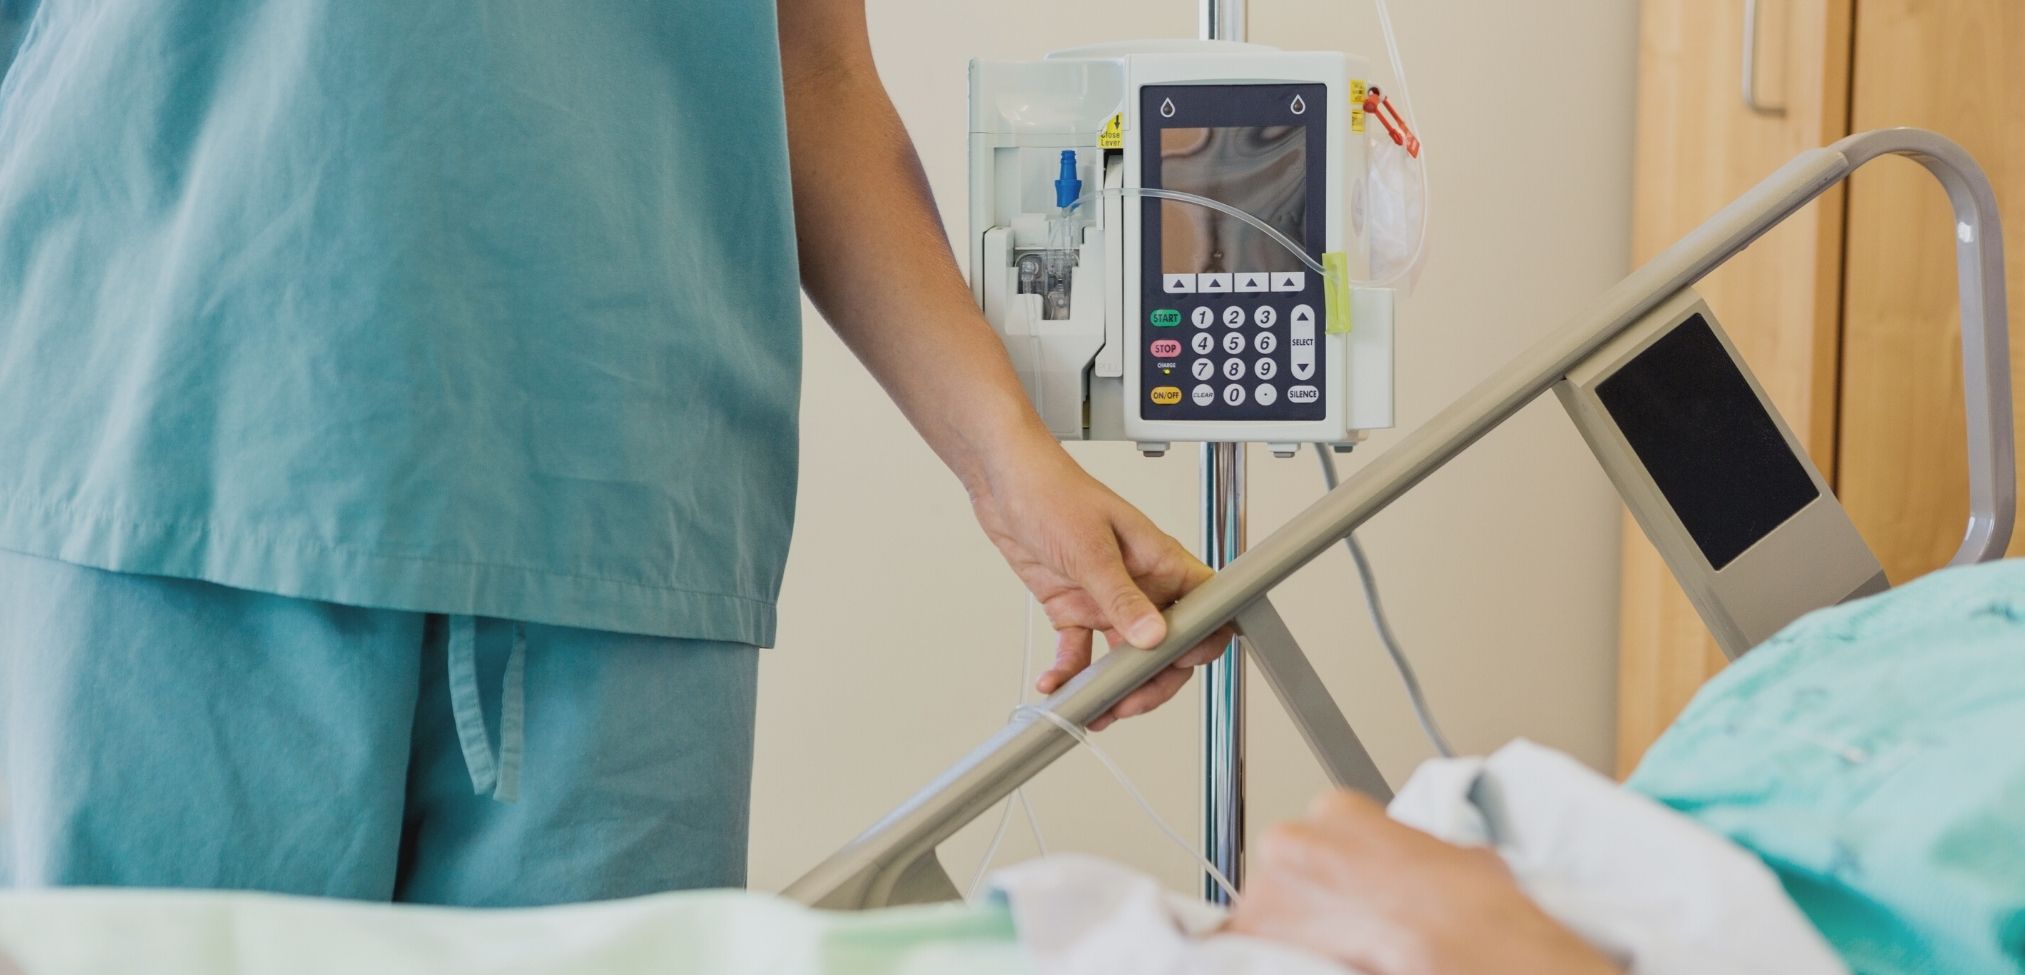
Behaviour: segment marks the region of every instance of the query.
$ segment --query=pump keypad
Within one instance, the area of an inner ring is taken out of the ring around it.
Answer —
[[[1324,418],[1320,351],[1324,342],[1320,319],[1321,290],[1313,274],[1305,272],[1162,275],[1162,292],[1149,296],[1148,328],[1142,329],[1142,415],[1148,419],[1197,420],[1307,420]],[[1181,321],[1180,335],[1154,321]]]

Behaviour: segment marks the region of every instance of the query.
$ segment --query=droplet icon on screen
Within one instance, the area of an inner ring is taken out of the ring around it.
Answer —
[[[1171,98],[1164,100],[1160,108],[1160,113],[1163,117],[1172,118],[1176,112],[1176,108]]]
[[[1299,115],[1305,113],[1307,106],[1302,96],[1297,94],[1293,99],[1290,105],[1290,111],[1294,114]]]

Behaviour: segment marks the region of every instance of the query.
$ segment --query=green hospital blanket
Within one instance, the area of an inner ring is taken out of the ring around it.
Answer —
[[[1861,974],[2025,972],[2025,559],[1935,573],[1879,597],[1809,615],[1743,657],[1711,682],[1646,757],[1628,784],[1758,853],[1773,867],[1798,905]]]
[[[480,910],[390,905],[242,893],[117,890],[60,890],[0,894],[0,972],[79,974],[147,972],[156,975],[256,973],[414,975],[541,973],[766,975],[1012,975],[1030,970],[1006,908],[948,905],[859,913],[817,912],[770,896],[734,891],[703,891],[565,907],[519,910]]]

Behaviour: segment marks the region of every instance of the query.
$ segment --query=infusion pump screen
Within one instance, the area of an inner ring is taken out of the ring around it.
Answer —
[[[1307,127],[1298,125],[1163,128],[1160,132],[1160,186],[1210,198],[1255,215],[1296,242],[1307,241]],[[1181,201],[1162,200],[1160,220],[1162,272],[1168,274],[1240,271],[1298,271],[1305,267],[1300,258],[1251,225],[1224,212]]]
[[[1325,419],[1331,397],[1322,317],[1323,283],[1304,261],[1257,227],[1228,213],[1187,201],[1147,198],[1140,202],[1139,416],[1148,420],[1298,422]],[[1138,163],[1140,184],[1205,197],[1255,216],[1318,258],[1326,248],[1328,86],[1321,83],[1146,86],[1140,89]]]

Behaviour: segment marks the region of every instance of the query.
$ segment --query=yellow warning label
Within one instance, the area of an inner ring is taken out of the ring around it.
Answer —
[[[1123,148],[1122,125],[1122,114],[1114,114],[1107,122],[1099,138],[1098,144],[1100,149],[1111,150]]]
[[[1360,79],[1351,79],[1349,83],[1351,108],[1351,132],[1362,134],[1365,130],[1365,113],[1363,107],[1367,92],[1366,83]]]
[[[1326,272],[1324,276],[1326,317],[1325,332],[1330,335],[1342,335],[1351,332],[1352,324],[1350,308],[1348,254],[1339,250],[1324,253],[1322,262]]]

